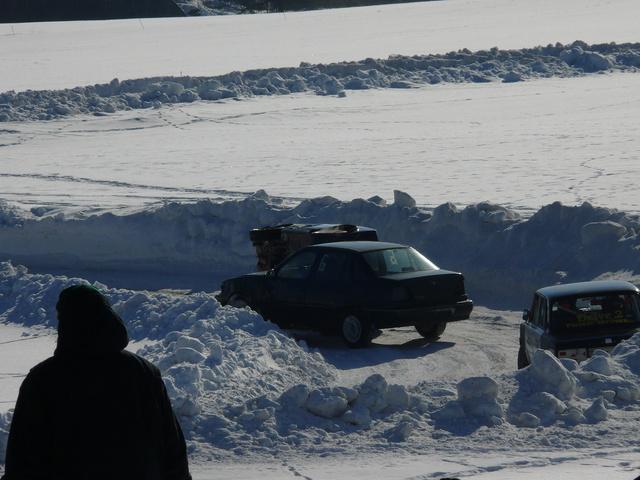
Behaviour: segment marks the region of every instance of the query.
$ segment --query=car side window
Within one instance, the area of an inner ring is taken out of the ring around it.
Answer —
[[[289,279],[304,279],[308,277],[315,262],[317,256],[316,252],[308,251],[297,254],[284,263],[278,270],[277,274],[278,278]]]
[[[346,279],[346,269],[348,257],[344,252],[329,252],[321,254],[314,276],[315,279],[322,281],[337,281]]]

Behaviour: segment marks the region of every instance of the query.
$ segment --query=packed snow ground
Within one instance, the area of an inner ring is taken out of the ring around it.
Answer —
[[[262,188],[274,196],[303,197],[330,195],[344,200],[379,195],[391,201],[393,188],[408,191],[420,205],[431,207],[450,201],[462,206],[485,199],[527,214],[556,199],[570,205],[584,201],[637,213],[639,209],[634,190],[640,141],[635,133],[640,109],[640,75],[631,73],[562,79],[557,78],[515,83],[441,85],[405,90],[388,89],[350,92],[345,99],[302,94],[213,103],[197,103],[118,113],[105,117],[75,117],[48,122],[10,122],[1,125],[0,142],[3,162],[0,177],[0,197],[27,208],[42,207],[56,211],[127,211],[167,200],[186,201],[205,198],[237,198]]]
[[[302,62],[319,63],[386,57],[395,54],[409,55],[446,52],[464,48],[475,50],[492,48],[517,49],[557,42],[568,43],[580,38],[588,43],[615,42],[637,42],[637,19],[640,14],[640,5],[634,0],[537,0],[534,5],[527,0],[448,0],[443,1],[281,14],[189,18],[36,24],[0,25],[0,91],[13,90],[71,88],[81,85],[109,82],[114,78],[127,79],[157,76],[209,76],[257,68],[294,67]]]
[[[134,339],[159,338],[139,351],[159,365],[189,441],[190,454],[196,463],[217,460],[257,461],[266,478],[277,478],[283,470],[313,478],[331,478],[333,457],[345,456],[348,464],[364,457],[398,455],[390,464],[396,478],[438,478],[448,475],[473,476],[502,471],[500,476],[555,465],[557,473],[590,462],[623,478],[638,464],[635,426],[640,416],[640,334],[617,347],[610,355],[603,351],[581,365],[539,352],[529,368],[514,373],[499,354],[492,358],[491,374],[475,376],[475,360],[464,341],[453,345],[461,365],[453,379],[448,365],[417,358],[440,355],[424,347],[414,360],[406,360],[403,368],[423,371],[423,381],[404,386],[378,373],[348,380],[340,375],[340,369],[326,360],[323,351],[296,340],[251,312],[220,307],[210,295],[181,296],[108,289],[103,286],[115,308],[123,317]],[[37,343],[52,323],[56,294],[63,287],[81,280],[30,274],[24,269],[4,263],[0,275],[0,320],[40,328],[14,340]],[[493,333],[495,352],[507,353],[515,363],[517,318],[485,311],[459,327],[467,340]],[[0,446],[4,443],[11,413],[0,415]],[[440,461],[429,460],[426,473],[418,456],[427,452],[440,457]],[[34,362],[51,352],[25,349]],[[328,457],[329,468],[321,473],[316,456]],[[393,463],[409,455],[413,456],[399,471],[393,468]],[[211,472],[196,466],[197,478],[211,478]],[[361,461],[352,467],[362,475],[367,472]],[[505,335],[496,334],[496,323],[512,333]],[[487,457],[479,455],[489,447],[493,453]],[[432,346],[437,348],[448,341],[444,338]],[[2,326],[3,335],[16,329]],[[1,392],[9,390],[3,378]],[[463,462],[460,452],[470,452]],[[18,375],[25,370],[1,373]],[[247,476],[256,477],[252,466]]]

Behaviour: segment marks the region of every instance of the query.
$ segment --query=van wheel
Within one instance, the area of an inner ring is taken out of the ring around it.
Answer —
[[[351,348],[360,348],[368,346],[371,342],[373,330],[371,323],[360,316],[349,314],[343,318],[340,327],[341,334],[346,344]]]
[[[527,367],[530,363],[527,357],[525,348],[521,345],[520,345],[518,353],[517,361],[517,365],[518,369],[521,369]]]
[[[438,340],[446,329],[446,322],[439,322],[435,324],[422,325],[418,324],[414,326],[416,330],[422,337],[432,342]]]

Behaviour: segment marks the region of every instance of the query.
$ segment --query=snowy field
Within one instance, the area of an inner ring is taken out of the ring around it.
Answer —
[[[31,366],[50,355],[55,345],[55,299],[66,285],[98,280],[126,324],[136,349],[159,366],[186,435],[195,478],[424,479],[455,477],[487,480],[564,478],[630,480],[640,473],[637,427],[640,417],[640,335],[579,365],[540,352],[529,369],[515,370],[520,312],[536,287],[555,282],[615,277],[637,281],[640,268],[640,204],[637,199],[640,104],[640,50],[638,28],[640,5],[634,0],[447,0],[435,2],[285,14],[96,22],[0,25],[0,460],[19,384]],[[374,226],[384,239],[413,244],[445,268],[462,270],[476,307],[470,320],[449,325],[441,340],[427,344],[409,327],[382,332],[369,350],[347,350],[338,339],[281,330],[252,312],[220,306],[212,295],[222,277],[251,270],[255,260],[246,233],[253,226],[286,221],[349,222]],[[314,65],[340,61],[355,62],[343,65]],[[207,78],[145,78],[198,76]]]
[[[344,99],[307,94],[187,104],[123,112],[106,117],[77,116],[48,122],[9,122],[0,124],[3,166],[0,176],[0,194],[4,199],[27,208],[44,206],[69,211],[66,207],[81,206],[90,211],[104,209],[123,212],[169,200],[182,201],[207,198],[236,198],[259,189],[291,199],[327,195],[347,200],[378,195],[391,201],[393,189],[408,191],[422,206],[433,207],[448,201],[462,206],[485,199],[528,214],[553,201],[576,205],[586,200],[595,205],[639,212],[635,183],[628,180],[639,174],[638,155],[640,144],[636,129],[640,107],[640,74],[627,73],[509,83],[447,84],[410,89],[351,91]]]

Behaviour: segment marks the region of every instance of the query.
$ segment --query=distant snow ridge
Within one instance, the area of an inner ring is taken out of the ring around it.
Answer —
[[[367,59],[362,61],[315,65],[303,63],[298,68],[277,68],[236,72],[214,77],[159,77],[120,81],[116,78],[110,83],[64,90],[46,91],[7,92],[0,94],[0,121],[47,120],[80,113],[101,115],[129,109],[159,107],[165,104],[257,96],[281,95],[311,91],[321,95],[333,95],[344,96],[346,91],[376,88],[410,88],[425,84],[502,81],[509,83],[526,79],[559,76],[567,77],[608,70],[636,71],[640,64],[640,44],[607,44],[589,45],[579,40],[569,45],[559,44],[520,50],[500,50],[496,48],[485,51],[472,52],[466,49],[442,55],[394,56],[384,59]]]
[[[583,281],[602,276],[632,279],[640,269],[640,219],[636,216],[584,203],[575,207],[555,203],[543,207],[528,219],[499,205],[482,202],[460,209],[448,203],[429,210],[418,208],[410,196],[396,191],[396,201],[389,205],[377,197],[343,202],[329,196],[306,200],[294,207],[284,206],[261,191],[243,200],[222,202],[172,203],[156,209],[123,216],[106,214],[68,220],[62,215],[40,217],[14,213],[4,214],[0,203],[0,216],[12,219],[7,225],[0,224],[0,258],[39,268],[103,268],[136,274],[162,276],[165,287],[181,288],[179,277],[204,278],[201,288],[210,289],[218,285],[212,279],[247,273],[255,268],[255,252],[248,237],[250,228],[285,223],[350,223],[377,228],[380,239],[413,245],[441,267],[463,272],[468,290],[474,300],[487,304],[520,308],[528,302],[534,289],[558,282]]]

